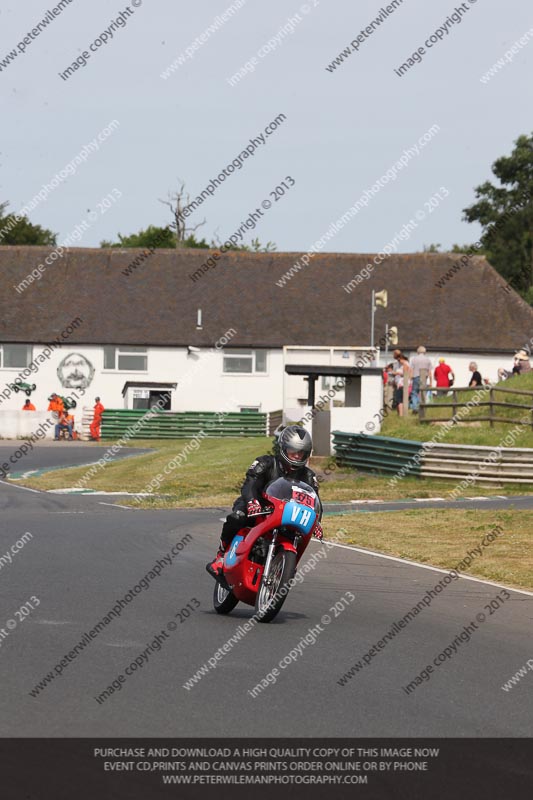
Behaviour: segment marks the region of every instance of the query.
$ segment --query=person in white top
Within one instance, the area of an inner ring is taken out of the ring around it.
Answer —
[[[429,387],[432,388],[432,362],[426,354],[426,348],[422,345],[417,348],[417,355],[411,358],[409,363],[412,373],[413,378],[412,385],[411,404],[414,414],[418,413],[420,402],[420,388],[427,388],[427,381],[429,376]],[[425,381],[423,386],[421,386],[421,370],[425,371]]]

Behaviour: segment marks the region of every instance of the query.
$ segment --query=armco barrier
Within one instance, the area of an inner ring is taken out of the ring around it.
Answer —
[[[533,449],[431,443],[430,447],[424,448],[424,443],[386,437],[333,431],[337,462],[366,472],[394,474],[422,477],[429,477],[459,481],[473,475],[476,483],[520,483],[533,484]]]
[[[395,473],[409,464],[415,464],[409,474],[420,475],[420,468],[416,462],[412,462],[413,457],[422,451],[422,442],[396,439],[390,437],[376,436],[360,433],[346,433],[338,431],[333,431],[333,444],[335,449],[337,462],[341,465],[345,465],[369,472],[388,473]]]
[[[214,412],[179,412],[161,411],[148,418],[146,409],[129,410],[125,409],[105,409],[101,430],[101,438],[107,440],[117,440],[126,435],[132,439],[172,439],[191,438],[203,430],[210,437],[266,436],[268,431],[268,417],[267,413],[247,412],[218,413]],[[84,435],[88,434],[88,424],[92,418],[90,409],[84,409],[83,420]],[[131,433],[136,425],[138,430]]]
[[[447,445],[439,444],[426,451],[422,461],[421,475],[425,477],[444,478],[452,478],[456,481],[475,475],[477,483],[501,484],[508,483],[533,484],[533,448],[513,448],[482,446]]]

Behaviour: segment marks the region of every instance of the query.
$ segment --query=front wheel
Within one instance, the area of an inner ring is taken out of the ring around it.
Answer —
[[[227,614],[231,612],[239,602],[231,590],[224,588],[217,579],[214,590],[213,603],[216,612],[220,614]]]
[[[296,556],[294,552],[282,549],[275,556],[272,560],[268,576],[264,574],[256,598],[255,610],[258,621],[266,623],[271,621],[281,609],[290,588],[289,583],[293,576],[296,568]]]

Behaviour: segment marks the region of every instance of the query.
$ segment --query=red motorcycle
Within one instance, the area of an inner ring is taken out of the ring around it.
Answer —
[[[256,617],[260,622],[270,622],[278,613],[283,605],[298,563],[310,540],[320,513],[320,500],[312,487],[300,481],[279,478],[267,485],[263,494],[268,505],[252,527],[241,529],[234,538],[225,556],[221,575],[217,579],[214,592],[214,607],[218,614],[226,614],[232,611],[239,601],[255,607]]]

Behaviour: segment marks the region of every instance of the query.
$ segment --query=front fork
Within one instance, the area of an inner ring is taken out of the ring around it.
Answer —
[[[269,572],[274,553],[275,548],[277,541],[277,529],[273,533],[272,540],[269,546],[266,560],[264,568],[263,573],[266,578],[266,582],[270,584]]]

